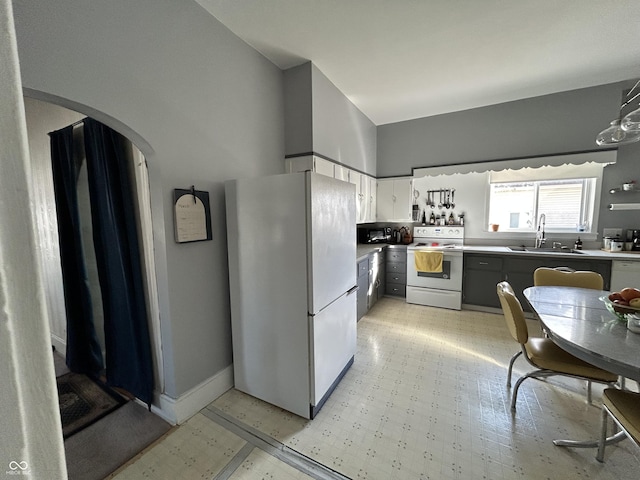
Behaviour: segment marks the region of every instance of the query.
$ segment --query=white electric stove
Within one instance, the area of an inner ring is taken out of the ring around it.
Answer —
[[[454,225],[452,226],[422,226],[414,227],[413,238],[414,242],[407,246],[407,282],[406,301],[410,303],[459,310],[461,309],[462,297],[464,227]],[[415,251],[441,251],[443,255],[443,265],[442,272],[418,272],[415,266]]]

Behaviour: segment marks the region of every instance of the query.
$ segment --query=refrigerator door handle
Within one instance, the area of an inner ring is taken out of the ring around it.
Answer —
[[[354,293],[359,290],[359,287],[356,285],[347,291],[347,296],[348,296]]]

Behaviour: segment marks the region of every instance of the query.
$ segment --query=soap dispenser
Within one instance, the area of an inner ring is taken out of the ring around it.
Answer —
[[[574,244],[574,248],[577,250],[582,250],[583,244],[582,245],[582,241],[579,236]]]

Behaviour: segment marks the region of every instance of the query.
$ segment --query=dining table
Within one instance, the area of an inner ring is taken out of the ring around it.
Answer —
[[[605,303],[610,292],[598,290],[564,286],[535,286],[526,288],[522,293],[539,320],[546,335],[564,350],[589,363],[618,375],[623,379],[631,379],[640,382],[640,334],[627,329],[626,322],[618,318],[614,313],[609,311]],[[597,441],[554,440],[554,444],[562,446],[585,447],[597,447]],[[607,439],[607,444],[615,443],[625,437],[622,431]]]

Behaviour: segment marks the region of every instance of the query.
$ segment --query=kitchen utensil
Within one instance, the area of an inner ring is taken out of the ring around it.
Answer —
[[[440,195],[438,207],[439,208],[441,209],[443,206],[443,192],[441,188],[439,191],[439,197]]]
[[[455,189],[452,189],[451,192],[451,209],[454,209],[455,207],[454,199]]]
[[[435,207],[435,193],[434,191],[430,191],[430,206],[433,210]]]
[[[447,188],[446,195],[446,199],[445,208],[448,209],[449,209],[451,204],[450,203],[450,192],[452,192],[448,189]]]

